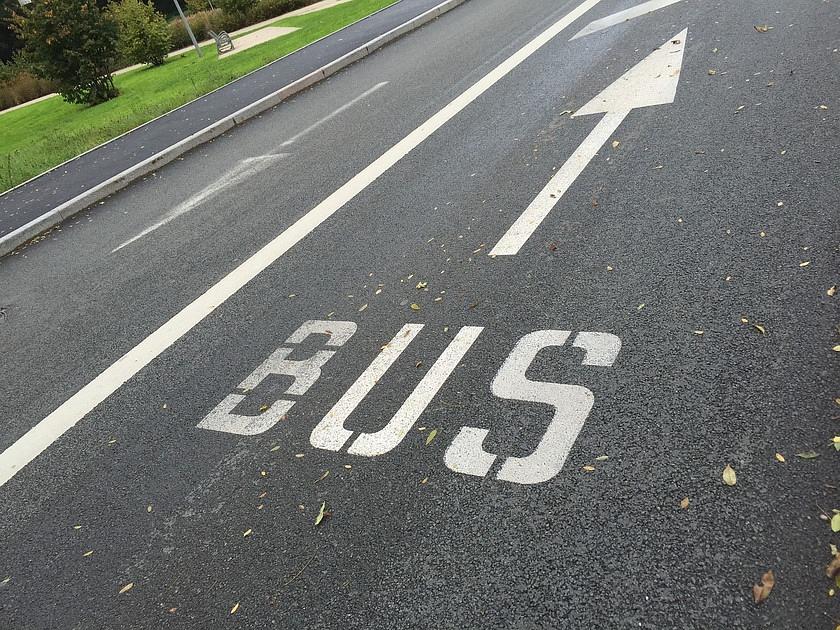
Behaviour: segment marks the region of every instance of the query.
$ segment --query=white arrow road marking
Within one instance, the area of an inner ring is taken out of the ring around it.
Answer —
[[[279,146],[284,147],[292,144],[299,139],[325,123],[339,115],[368,96],[389,83],[387,80],[379,83],[372,87],[326,116],[298,133],[284,142]]]
[[[363,191],[406,155],[492,87],[601,0],[585,0],[509,57],[387,151],[259,250],[243,262],[73,395],[0,454],[0,487],[4,484],[105,399],[189,331],[250,281]]]
[[[638,5],[594,21],[589,24],[573,36],[570,40],[574,40],[605,29],[615,25],[677,3],[682,0],[649,0]]]
[[[247,158],[223,175],[213,184],[180,204],[168,213],[164,218],[118,246],[110,252],[113,253],[151,233],[175,219],[189,212],[229,187],[236,185],[271,166],[276,161],[288,156],[290,154],[271,154],[262,156]]]
[[[632,109],[673,102],[679,78],[687,29],[656,50],[572,115],[576,117],[596,113],[607,113],[489,253],[493,256],[517,254],[522,247]]]

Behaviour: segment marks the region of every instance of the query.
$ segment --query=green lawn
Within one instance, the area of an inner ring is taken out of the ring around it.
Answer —
[[[121,95],[108,102],[92,107],[68,104],[56,97],[0,115],[0,191],[4,191],[130,129],[217,88],[249,72],[393,3],[396,0],[353,0],[322,11],[278,20],[272,26],[295,26],[300,30],[227,57],[217,58],[214,45],[205,46],[203,58],[198,58],[194,51],[169,59],[162,67],[139,69],[114,78]]]

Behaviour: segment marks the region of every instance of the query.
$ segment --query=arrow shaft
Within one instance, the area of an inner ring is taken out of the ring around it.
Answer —
[[[626,117],[630,110],[607,113],[583,141],[490,252],[490,256],[516,255],[589,163]]]

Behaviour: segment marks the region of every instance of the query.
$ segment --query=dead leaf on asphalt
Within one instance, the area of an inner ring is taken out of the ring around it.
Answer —
[[[410,306],[411,310],[415,311],[419,311],[421,308],[418,304],[414,303],[413,302]]]
[[[835,352],[840,352],[840,344],[836,345],[831,349]]]
[[[688,497],[684,497],[680,502],[680,506],[682,509],[686,509],[689,507],[690,501]]]
[[[123,594],[132,589],[134,585],[133,582],[132,582],[125,585],[119,590],[119,594]]]
[[[438,430],[436,429],[432,429],[426,438],[425,443],[428,446],[435,438],[438,432]]]
[[[319,478],[319,479],[314,482],[316,484],[325,479],[330,473],[329,469],[328,471],[327,469]]]
[[[766,329],[764,325],[760,324],[753,324],[753,328],[760,332],[762,334],[766,334]]]
[[[722,478],[724,483],[729,486],[734,486],[737,482],[737,478],[735,470],[728,464],[727,464],[724,469],[722,474]]]
[[[826,577],[834,579],[840,572],[840,555],[835,554],[831,561],[826,568]]]
[[[235,614],[238,610],[240,606],[240,603],[238,602],[231,608],[230,613],[231,614]]]
[[[811,264],[810,261],[804,261],[798,264],[801,267],[806,267],[810,265]]]
[[[754,28],[757,32],[762,33],[767,33],[768,31],[773,29],[774,27],[764,24],[762,25],[755,25]]]
[[[318,514],[315,519],[314,524],[316,527],[319,526],[324,519],[326,514],[325,509],[326,511],[326,505],[325,501],[323,501]]]
[[[270,405],[264,404],[260,406],[259,411],[261,413],[262,413],[268,410]]]
[[[776,453],[775,455],[775,459],[780,462],[783,463],[786,461],[783,455],[779,453]]]
[[[717,71],[713,69],[709,69],[708,71],[708,75],[713,76],[717,74]]]
[[[612,147],[613,149],[617,149],[620,145],[620,141],[615,140],[613,141],[612,142]]]
[[[796,456],[802,459],[814,459],[820,456],[818,453],[812,450],[798,453],[796,453]]]
[[[775,584],[775,578],[772,570],[768,570],[762,577],[762,583],[753,585],[753,594],[755,603],[759,604],[766,600],[770,594]]]
[[[596,470],[594,466],[588,465],[586,465],[582,467],[582,470],[588,472],[593,472]]]
[[[836,512],[831,519],[830,523],[832,531],[836,533],[836,532],[840,532],[840,513]]]
[[[252,533],[252,529],[248,528],[243,534],[243,537],[247,537],[251,535]]]
[[[826,292],[827,296],[833,297],[836,293],[837,289],[837,285],[832,285]]]

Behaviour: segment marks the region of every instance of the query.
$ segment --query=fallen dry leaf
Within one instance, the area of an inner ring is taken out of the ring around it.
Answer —
[[[252,529],[248,528],[243,534],[243,537],[247,537],[251,535],[252,533]]]
[[[425,443],[428,446],[435,438],[438,432],[438,430],[436,429],[432,429],[426,438]]]
[[[690,501],[688,497],[684,497],[680,502],[680,507],[683,509],[687,509],[689,506]]]
[[[612,148],[615,149],[619,147],[620,143],[620,141],[615,140],[613,141],[612,142]]]
[[[588,465],[586,465],[582,467],[582,471],[583,470],[587,472],[592,472],[596,470],[594,466]]]
[[[702,330],[695,330],[693,331],[695,335],[702,336],[704,333],[704,331]]]
[[[837,289],[837,285],[832,285],[826,292],[827,296],[833,297],[836,293]]]
[[[134,585],[133,582],[132,582],[125,585],[119,590],[119,594],[123,594],[132,589]]]
[[[713,69],[709,69],[708,71],[708,75],[713,76],[717,74],[717,71]]]
[[[834,579],[840,572],[840,555],[835,554],[830,562],[826,568],[826,577]]]
[[[602,455],[595,458],[595,461],[606,461],[610,458],[606,455]]]
[[[422,308],[417,304],[413,302],[410,306],[411,310],[418,311]]]
[[[316,484],[325,479],[330,473],[330,472],[331,471],[327,470],[319,477],[320,478],[313,483],[317,483]]]
[[[783,463],[786,461],[783,455],[779,453],[776,453],[775,455],[775,459],[780,462]]]
[[[238,602],[231,608],[230,613],[231,614],[235,614],[238,610],[240,606],[240,603]]]
[[[93,550],[89,550],[82,554],[82,557],[89,557],[89,556],[93,555],[94,551]]]
[[[724,469],[722,474],[722,478],[724,483],[729,486],[734,486],[737,482],[737,478],[735,470],[728,464],[727,464]]]
[[[761,25],[755,25],[754,28],[757,32],[762,33],[766,33],[774,28],[765,24]]]
[[[753,324],[753,328],[760,332],[762,334],[766,334],[766,329],[764,325],[760,324]]]
[[[814,459],[820,456],[818,453],[812,450],[798,453],[796,453],[796,456],[802,459]]]
[[[321,524],[325,517],[326,503],[323,501],[318,514],[314,522],[314,525],[317,526]]]
[[[810,265],[811,264],[810,261],[804,261],[798,264],[801,267],[806,267]]]
[[[831,349],[835,352],[840,352],[840,344],[836,345]]]
[[[259,412],[262,413],[268,410],[270,405],[264,404],[259,407]]]
[[[428,283],[426,282],[418,282],[416,286],[416,290],[417,288],[418,290],[426,288],[428,285]]]
[[[753,594],[755,603],[758,604],[762,603],[770,594],[775,584],[775,578],[772,570],[768,570],[762,577],[762,583],[753,585]]]

